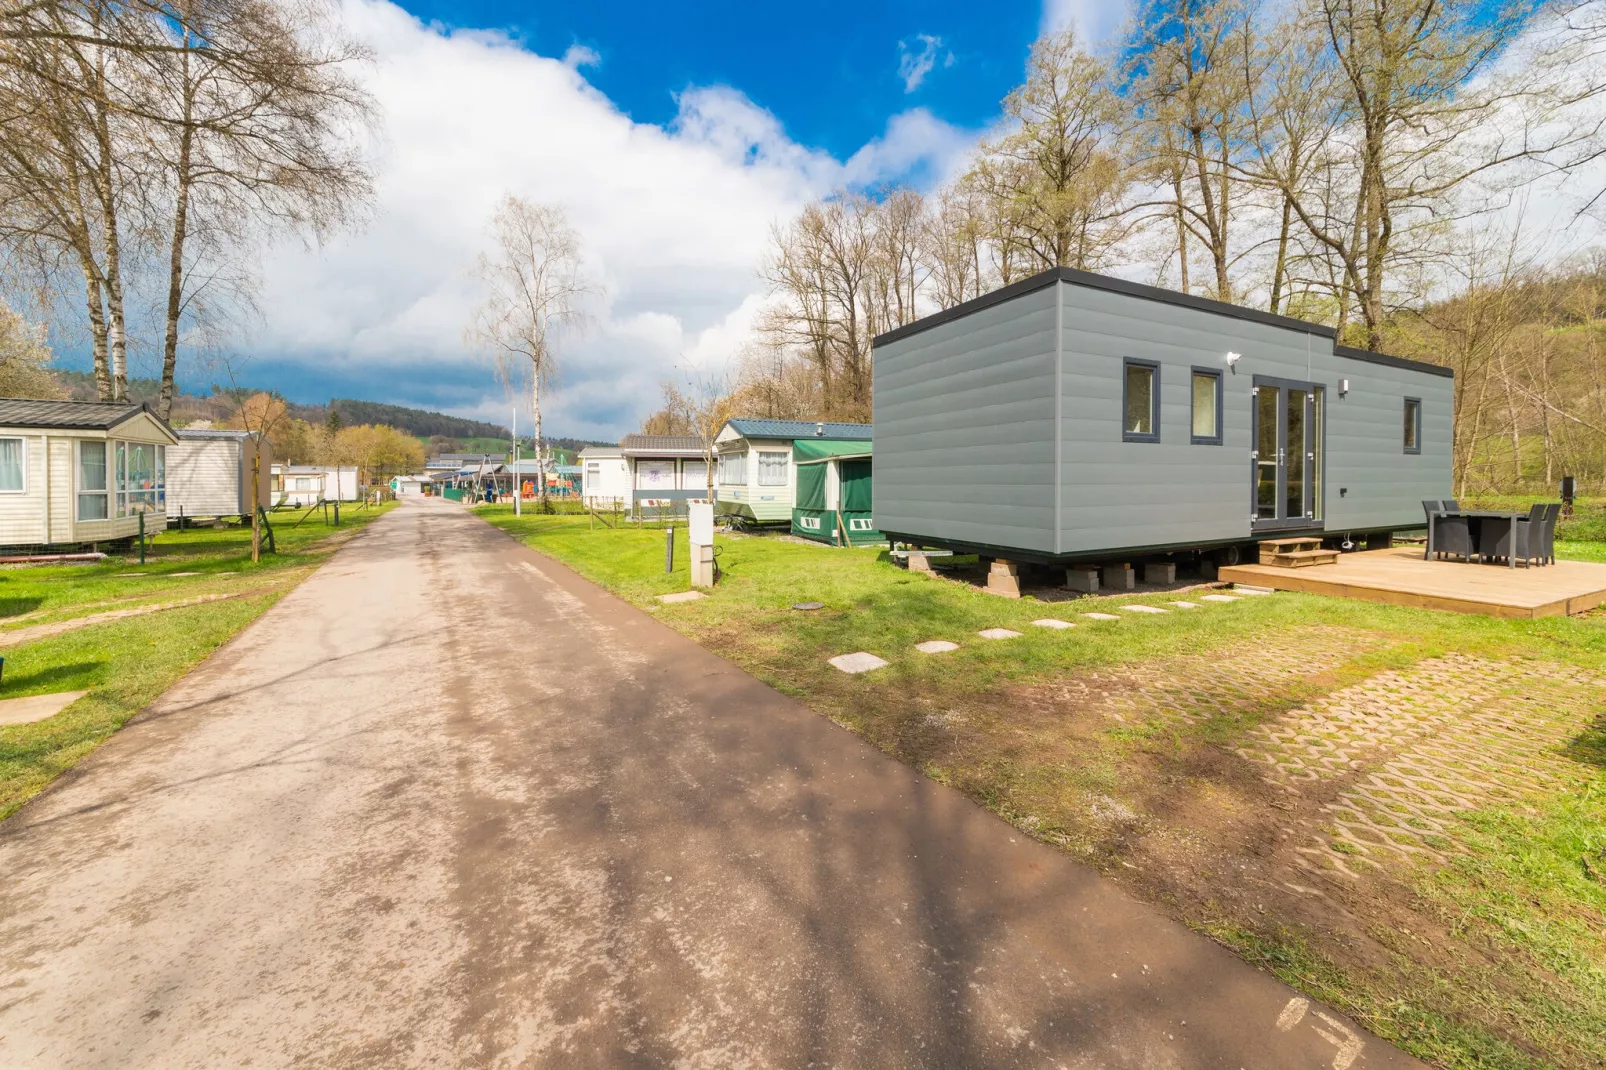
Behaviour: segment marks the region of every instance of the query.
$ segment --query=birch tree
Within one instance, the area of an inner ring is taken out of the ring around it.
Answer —
[[[541,476],[538,494],[542,508],[547,508],[546,471],[547,452],[543,436],[542,398],[557,370],[557,349],[563,338],[585,326],[584,300],[602,291],[586,276],[580,240],[560,206],[536,203],[508,194],[496,210],[490,228],[492,250],[480,256],[476,273],[487,294],[468,328],[469,339],[493,355],[500,375],[510,384],[528,375],[534,422],[534,447]]]

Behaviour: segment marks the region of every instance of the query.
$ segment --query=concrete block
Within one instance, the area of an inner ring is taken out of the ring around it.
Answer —
[[[1233,591],[1240,594],[1255,596],[1268,595],[1274,593],[1274,588],[1260,586],[1240,584],[1234,584]]]
[[[1240,600],[1236,597],[1231,595],[1217,594],[1208,594],[1201,597],[1203,601],[1218,602],[1222,603]]]
[[[1082,614],[1086,618],[1103,621],[1112,621],[1121,619],[1117,615],[1099,612],[1090,612]]]
[[[1104,566],[1101,572],[1101,582],[1103,587],[1110,590],[1132,590],[1135,586],[1135,571],[1126,564]]]
[[[828,663],[844,673],[855,674],[871,671],[884,667],[890,664],[885,660],[870,653],[861,651],[829,658]]]
[[[1031,624],[1035,626],[1059,630],[1060,629],[1067,629],[1075,627],[1073,623],[1058,619],[1052,618],[1033,620]]]
[[[1188,601],[1174,601],[1169,604],[1173,606],[1185,609],[1199,608],[1196,603]]]
[[[1157,614],[1166,613],[1167,610],[1151,606],[1137,604],[1121,605],[1119,608],[1124,611],[1136,613],[1151,614]]]
[[[1067,568],[1065,585],[1067,589],[1073,590],[1085,593],[1096,593],[1099,588],[1099,575],[1097,569],[1089,568]]]
[[[1162,585],[1176,583],[1176,565],[1171,562],[1156,563],[1152,562],[1143,565],[1143,583],[1148,584]]]
[[[934,571],[927,556],[920,553],[910,552],[907,557],[907,566],[910,571],[919,572],[930,574]]]
[[[986,588],[989,592],[1006,597],[1019,598],[1021,594],[1017,563],[1003,559],[997,559],[992,562],[989,571]]]
[[[933,640],[916,644],[915,649],[921,653],[932,654],[951,652],[960,648],[957,644],[949,641],[939,640]]]
[[[1218,578],[1218,573],[1219,569],[1216,561],[1209,559],[1203,559],[1199,564],[1199,575],[1201,579],[1207,582],[1215,582]]]
[[[1394,538],[1393,532],[1377,532],[1368,534],[1365,539],[1365,546],[1367,550],[1392,549]]]
[[[992,640],[999,640],[1010,639],[1019,637],[1023,634],[1006,628],[991,628],[977,632],[978,636]]]

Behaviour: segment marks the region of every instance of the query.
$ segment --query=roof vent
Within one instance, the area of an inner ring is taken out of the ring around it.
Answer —
[[[816,422],[815,435],[818,437],[823,437],[824,432],[823,422]]]

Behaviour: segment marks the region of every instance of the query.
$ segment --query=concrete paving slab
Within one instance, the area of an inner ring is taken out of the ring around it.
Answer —
[[[1081,615],[1089,619],[1104,621],[1112,621],[1121,619],[1118,615],[1100,612],[1089,612]]]
[[[1202,596],[1201,600],[1220,603],[1231,602],[1239,600],[1236,596],[1220,594],[1209,594]]]
[[[1185,609],[1200,608],[1196,603],[1189,601],[1175,601],[1168,604],[1173,606]]]
[[[1076,627],[1073,623],[1059,619],[1053,618],[1043,618],[1031,622],[1032,625],[1051,629],[1067,629]]]
[[[876,670],[887,666],[889,662],[871,653],[862,651],[841,655],[828,659],[828,663],[844,673],[855,674]]]
[[[1138,604],[1123,605],[1119,607],[1122,611],[1147,614],[1161,614],[1169,611],[1158,607]]]
[[[1005,640],[1020,637],[1022,633],[1001,627],[982,630],[977,633],[979,637],[991,640]]]
[[[78,699],[89,693],[86,689],[67,692],[29,696],[0,700],[0,725],[16,725],[38,722],[53,716]]]
[[[958,644],[943,640],[933,640],[916,644],[915,649],[921,653],[932,654],[951,652],[960,648]]]
[[[1246,595],[1257,596],[1269,595],[1275,592],[1272,588],[1263,587],[1241,584],[1234,584],[1232,589],[1237,593]]]
[[[657,596],[658,601],[665,603],[680,603],[693,601],[706,597],[702,591],[686,591]]]

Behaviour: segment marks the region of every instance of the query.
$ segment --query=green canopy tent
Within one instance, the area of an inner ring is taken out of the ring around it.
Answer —
[[[792,534],[836,545],[854,545],[883,542],[886,538],[875,528],[872,511],[872,476],[871,443],[867,441],[826,441],[801,439],[794,442],[793,451],[797,474],[797,488],[792,525]]]

